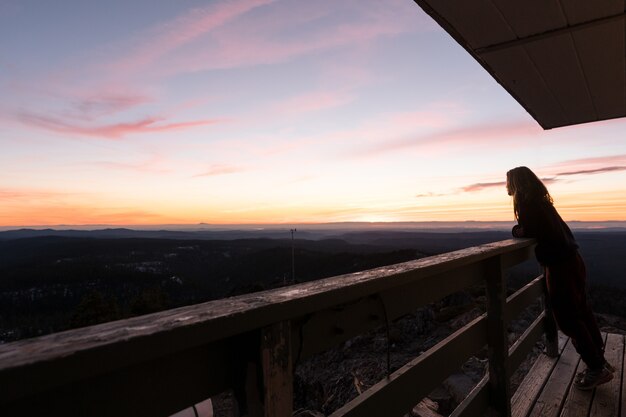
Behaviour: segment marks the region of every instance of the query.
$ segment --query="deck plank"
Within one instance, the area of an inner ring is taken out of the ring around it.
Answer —
[[[624,336],[616,334],[608,334],[606,341],[605,352],[605,359],[619,370],[616,374],[613,380],[596,388],[589,417],[615,417],[619,415],[620,388],[621,382],[621,375],[624,345]]]
[[[572,385],[571,385],[560,417],[587,417],[593,397],[593,391],[584,391],[577,389]],[[583,361],[579,361],[576,373],[583,371],[586,367]]]
[[[572,343],[568,343],[560,357],[543,390],[540,395],[531,412],[529,417],[557,417],[560,412],[569,386],[575,373],[580,358]]]
[[[513,395],[511,399],[512,417],[527,417],[545,383],[558,361],[558,357],[552,358],[542,353],[537,359],[520,385]],[[563,351],[565,347],[569,342],[569,339],[561,333],[559,333],[559,356]]]
[[[582,391],[576,388],[571,384],[569,390],[561,416],[562,417],[586,417],[588,416],[594,393],[593,391]],[[576,373],[581,372],[586,368],[585,363],[581,360],[578,365]],[[606,341],[606,334],[603,334],[604,341]]]
[[[621,375],[622,384],[621,405],[621,411],[619,415],[623,417],[626,417],[626,384],[624,381],[624,375],[626,367],[626,335],[624,339],[625,345],[624,352],[622,358],[623,358],[622,363],[622,370],[616,366],[616,375]]]

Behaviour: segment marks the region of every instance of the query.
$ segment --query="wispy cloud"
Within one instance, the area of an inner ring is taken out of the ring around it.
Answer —
[[[587,168],[584,166],[596,165],[603,162],[626,162],[626,155],[612,155],[612,156],[588,158],[574,160],[564,161],[543,169],[543,171],[554,171],[554,167],[560,167],[565,166],[570,167],[578,165],[581,169],[564,171],[558,171],[550,176],[541,178],[541,181],[547,184],[553,183],[562,180],[562,177],[585,175],[592,175],[613,172],[626,171],[626,165],[608,166],[593,168]],[[476,192],[491,188],[507,186],[505,181],[498,181],[496,182],[484,182],[471,184],[460,188],[457,192]],[[427,193],[433,195],[435,193]]]
[[[167,173],[173,171],[164,165],[164,158],[159,155],[154,155],[149,158],[138,162],[127,162],[105,161],[98,161],[88,164],[91,166],[96,166],[108,169],[129,171],[152,174],[153,173]]]
[[[422,135],[415,135],[408,139],[401,139],[389,140],[367,147],[355,153],[362,156],[376,156],[382,153],[398,151],[419,147],[421,152],[433,153],[448,152],[456,145],[463,145],[474,148],[484,146],[490,146],[503,141],[525,136],[541,134],[541,130],[537,125],[529,121],[510,121],[512,122],[492,123],[456,128],[445,128],[435,132]]]
[[[605,169],[607,167],[611,167],[626,166],[626,154],[618,154],[616,155],[609,155],[581,158],[567,160],[551,164],[542,168],[546,171],[554,174],[580,171],[585,170]]]
[[[143,69],[169,53],[186,45],[200,37],[234,19],[254,9],[274,2],[276,0],[233,0],[225,2],[212,2],[208,6],[193,9],[169,21],[165,22],[150,29],[131,42],[131,46],[126,55],[113,60],[108,68],[118,74],[132,73]]]
[[[449,195],[452,193],[440,193],[428,192],[426,193],[420,193],[415,195],[416,198],[422,198],[435,197],[439,197]]]
[[[91,92],[79,97],[73,101],[73,106],[79,113],[91,118],[96,117],[105,116],[125,111],[134,107],[151,102],[153,98],[145,94],[133,93],[112,92],[102,93]]]
[[[120,46],[127,51],[121,56],[110,56],[109,72],[123,78],[138,74],[142,69],[150,67],[150,74],[159,77],[166,77],[177,74],[217,69],[281,63],[296,58],[348,46],[369,48],[373,39],[391,36],[416,30],[431,30],[432,24],[417,25],[415,19],[421,15],[406,16],[406,4],[396,0],[399,7],[373,2],[366,5],[353,1],[320,1],[309,5],[305,2],[285,1],[274,6],[275,0],[239,1],[215,2],[208,6],[192,10],[141,33],[130,43],[131,47]],[[262,13],[250,13],[260,10],[266,5]]]
[[[592,169],[584,169],[576,171],[571,171],[558,173],[557,176],[585,175],[586,174],[596,174],[609,172],[622,171],[626,170],[626,166],[610,166],[606,167]]]
[[[501,181],[497,182],[491,182],[477,183],[471,184],[467,186],[462,187],[460,190],[464,192],[471,192],[480,191],[487,188],[502,187],[506,186],[506,181]]]
[[[28,112],[21,112],[16,115],[16,119],[22,124],[28,127],[78,136],[85,136],[109,139],[120,139],[128,135],[148,133],[157,133],[174,131],[215,124],[223,121],[219,119],[210,119],[164,123],[166,119],[162,117],[150,117],[132,122],[126,122],[98,125],[78,124],[72,121],[67,121],[60,118],[56,118]]]
[[[246,170],[246,168],[238,166],[222,164],[214,164],[209,167],[209,169],[201,173],[195,175],[192,177],[205,177],[222,175],[242,172]]]
[[[476,183],[472,184],[462,187],[457,191],[461,192],[474,192],[481,191],[484,189],[500,187],[506,187],[506,181],[498,181],[496,182],[492,182]],[[559,180],[556,178],[541,178],[541,181],[547,184],[553,183]]]

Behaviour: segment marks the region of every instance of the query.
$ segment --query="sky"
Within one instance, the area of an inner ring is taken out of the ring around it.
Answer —
[[[546,181],[557,208],[566,220],[626,220],[626,118],[544,131],[484,69],[411,0],[217,0],[213,1],[167,0],[98,2],[78,0],[0,0],[0,226],[84,224],[221,224],[266,223],[279,224],[356,221],[482,221],[513,220],[512,204],[504,185],[506,170],[525,164]]]

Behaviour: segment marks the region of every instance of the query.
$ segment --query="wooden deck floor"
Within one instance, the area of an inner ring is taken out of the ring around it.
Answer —
[[[624,376],[624,335],[610,334],[603,334],[606,340],[605,357],[616,369],[614,379],[608,383],[600,386],[592,391],[582,391],[575,388],[572,383],[574,376],[585,368],[569,339],[560,337],[560,356],[556,358],[550,358],[544,355],[539,357],[512,398],[512,417],[626,417],[626,386],[623,382]]]

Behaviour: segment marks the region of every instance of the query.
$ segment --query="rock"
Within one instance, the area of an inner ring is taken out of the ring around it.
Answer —
[[[410,414],[413,417],[444,417],[437,412],[439,407],[437,403],[433,401],[428,398],[425,398],[413,408]]]
[[[435,315],[433,309],[428,306],[418,309],[415,313],[415,318],[413,322],[416,334],[423,334],[431,330],[434,324],[434,319]]]
[[[475,383],[470,377],[462,373],[456,373],[458,374],[453,374],[444,381],[443,384],[447,389],[454,400],[458,403],[465,399],[473,388]]]
[[[458,305],[454,306],[444,307],[437,312],[435,316],[435,320],[440,323],[444,323],[453,320],[454,318],[467,311],[471,308],[471,305]]]
[[[451,294],[443,299],[446,306],[462,306],[474,303],[474,299],[471,294],[467,291],[460,291],[455,293]]]
[[[462,327],[481,315],[481,311],[477,308],[472,308],[472,309],[457,316],[450,321],[448,325],[453,329],[457,329]]]
[[[466,363],[462,365],[462,369],[463,373],[470,377],[475,383],[479,382],[483,377],[486,374],[488,361],[485,359],[476,358],[478,357],[473,356],[468,359]]]

